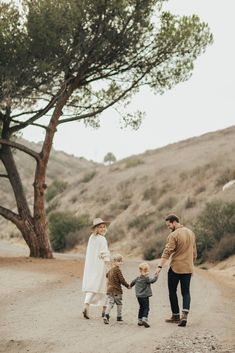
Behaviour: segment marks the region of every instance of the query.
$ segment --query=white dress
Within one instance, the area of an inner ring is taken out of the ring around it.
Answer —
[[[83,276],[82,291],[86,293],[85,303],[93,305],[102,306],[105,304],[106,294],[106,266],[105,262],[110,261],[110,254],[108,249],[108,245],[105,236],[91,234],[88,243],[86,253],[84,272]]]

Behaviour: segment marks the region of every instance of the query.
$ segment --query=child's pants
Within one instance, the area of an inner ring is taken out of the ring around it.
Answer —
[[[149,308],[149,297],[137,297],[137,299],[139,303],[139,308],[138,319],[141,320],[144,316],[144,318],[148,318]]]
[[[108,294],[107,296],[108,298],[107,303],[107,307],[105,313],[106,315],[110,315],[109,314],[112,309],[115,303],[117,306],[117,317],[121,317],[122,315],[122,294]]]

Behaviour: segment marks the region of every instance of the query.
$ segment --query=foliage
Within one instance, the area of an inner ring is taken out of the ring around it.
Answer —
[[[215,261],[221,261],[229,257],[230,256],[235,254],[235,233],[232,235],[225,234],[223,238],[209,251],[208,256],[208,260],[212,262]]]
[[[168,209],[168,210],[173,208],[176,204],[177,203],[177,199],[175,197],[171,196],[167,196],[160,204],[158,207],[159,212],[160,211],[164,211],[162,210]]]
[[[95,176],[97,172],[96,171],[92,171],[88,173],[84,175],[84,176],[81,181],[81,182],[86,183],[90,182]]]
[[[153,205],[155,205],[157,201],[157,189],[153,186],[152,186],[148,188],[144,191],[143,196],[143,200],[150,200]]]
[[[149,261],[160,257],[164,248],[165,242],[164,240],[160,239],[155,239],[157,240],[152,240],[149,244],[145,245],[143,255],[144,260],[148,260]]]
[[[193,208],[196,204],[196,202],[195,198],[193,198],[189,196],[188,196],[185,202],[185,209]]]
[[[51,244],[54,251],[62,251],[69,248],[74,246],[78,240],[76,234],[79,231],[83,228],[88,226],[90,222],[88,215],[82,215],[79,217],[74,216],[72,213],[66,212],[54,212],[49,215],[49,227]]]
[[[114,154],[112,152],[108,152],[105,156],[103,162],[104,160],[104,163],[112,164],[112,163],[116,162],[116,158]]]
[[[228,168],[222,172],[218,177],[216,181],[216,186],[222,186],[231,180],[235,179],[235,170],[233,169]]]
[[[194,228],[195,233],[197,238],[197,242],[198,254],[199,260],[206,260],[209,252],[212,248],[216,248],[221,241],[225,237],[231,236],[235,234],[235,202],[224,202],[220,200],[217,200],[206,204],[205,208],[199,216]],[[223,241],[221,244],[224,245]]]
[[[125,168],[132,168],[145,163],[144,162],[144,161],[140,159],[130,159],[128,160],[127,160],[125,164]]]
[[[109,243],[114,243],[118,241],[123,240],[125,237],[125,232],[123,228],[119,227],[114,227],[110,229],[109,230],[107,234],[107,239]]]
[[[143,214],[142,214],[133,219],[128,225],[129,228],[135,228],[139,231],[143,231],[149,227],[150,225],[154,223],[154,221],[155,213],[145,213]]]
[[[61,193],[65,190],[67,186],[67,182],[66,182],[59,180],[54,180],[50,186],[48,187],[46,195],[46,200],[47,202],[51,201],[54,197]]]

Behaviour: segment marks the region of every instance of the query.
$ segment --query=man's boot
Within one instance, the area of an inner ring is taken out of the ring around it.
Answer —
[[[165,322],[170,323],[177,323],[177,325],[180,321],[180,315],[178,314],[172,314],[172,315],[170,319],[166,319]]]
[[[178,325],[178,326],[183,327],[185,327],[187,323],[187,317],[188,313],[187,311],[183,311],[182,314],[180,321]]]

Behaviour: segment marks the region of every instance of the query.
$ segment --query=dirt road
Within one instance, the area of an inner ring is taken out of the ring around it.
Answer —
[[[191,311],[187,327],[183,328],[163,322],[170,314],[166,281],[167,268],[163,270],[158,281],[152,286],[153,294],[149,319],[151,328],[137,327],[137,314],[138,306],[133,290],[124,290],[123,324],[115,321],[116,313],[114,308],[111,314],[110,325],[104,325],[100,316],[100,309],[92,308],[90,320],[85,320],[82,316],[83,293],[81,291],[81,281],[83,265],[82,258],[77,255],[55,255],[56,260],[27,259],[27,249],[16,247],[5,242],[0,242],[0,353],[7,353],[112,353],[157,353],[167,353],[235,352],[235,340],[233,336],[235,331],[235,286],[226,287],[222,281],[217,282],[203,270],[197,270],[192,281],[192,300]],[[138,274],[138,261],[126,261],[123,267],[123,272],[128,282]],[[150,263],[153,272],[157,262]]]

